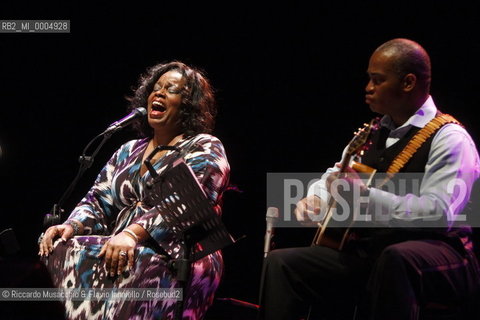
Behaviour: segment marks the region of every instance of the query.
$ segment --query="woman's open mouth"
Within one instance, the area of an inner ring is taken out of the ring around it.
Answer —
[[[152,106],[151,110],[150,115],[152,118],[161,117],[166,111],[166,109],[164,105],[158,101],[154,101],[153,103],[152,101]]]

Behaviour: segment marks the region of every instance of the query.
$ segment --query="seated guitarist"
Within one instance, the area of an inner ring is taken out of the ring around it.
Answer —
[[[366,89],[366,102],[374,112],[381,114],[380,129],[371,134],[372,145],[359,158],[362,163],[388,174],[370,187],[364,184],[349,165],[332,167],[312,189],[321,192],[312,192],[297,204],[296,214],[298,220],[306,221],[325,211],[332,198],[335,182],[342,181],[351,187],[339,192],[345,199],[354,197],[349,190],[357,189],[365,201],[361,211],[372,219],[367,228],[353,228],[351,235],[341,248],[323,245],[321,239],[310,247],[281,249],[271,251],[265,262],[264,290],[261,299],[261,316],[268,320],[294,320],[305,316],[310,305],[324,319],[352,319],[353,311],[357,312],[356,319],[418,319],[420,313],[430,306],[458,306],[465,319],[473,319],[473,308],[469,309],[469,297],[480,289],[480,276],[478,263],[473,253],[468,229],[453,226],[453,222],[467,204],[474,182],[480,175],[480,160],[475,145],[467,131],[452,117],[441,113],[436,107],[430,94],[431,71],[430,58],[422,46],[408,39],[393,39],[383,44],[374,51],[370,59],[367,72],[369,79]],[[398,186],[401,179],[413,173],[418,177],[418,188],[406,188],[403,192],[386,186]],[[343,172],[349,172],[348,179]],[[355,206],[355,200],[349,204]]]

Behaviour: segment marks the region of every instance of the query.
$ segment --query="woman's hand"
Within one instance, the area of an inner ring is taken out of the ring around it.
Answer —
[[[67,225],[61,224],[63,225],[56,225],[48,228],[45,232],[39,243],[39,256],[48,256],[53,250],[53,240],[58,237],[61,237],[64,242],[73,237],[74,233],[74,229],[71,225]]]
[[[115,274],[119,275],[126,270],[128,264],[128,270],[133,269],[134,261],[134,253],[135,247],[137,243],[133,238],[124,232],[120,232],[105,243],[97,257],[105,257],[106,269],[112,278]]]

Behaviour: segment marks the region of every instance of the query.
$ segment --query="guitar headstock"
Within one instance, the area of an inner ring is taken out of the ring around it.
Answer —
[[[369,123],[364,123],[364,126],[354,133],[354,136],[348,145],[347,151],[347,155],[351,156],[356,153],[360,152],[365,146],[369,138],[371,133],[379,128],[379,118],[377,117],[372,119]]]

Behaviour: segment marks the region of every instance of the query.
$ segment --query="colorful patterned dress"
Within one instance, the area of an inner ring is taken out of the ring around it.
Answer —
[[[75,237],[64,243],[58,240],[54,243],[54,251],[44,261],[51,274],[55,286],[61,288],[175,288],[178,284],[166,264],[166,252],[175,258],[180,249],[179,242],[172,233],[160,226],[162,218],[157,209],[148,207],[142,201],[146,193],[146,183],[151,176],[148,170],[140,177],[141,162],[149,139],[131,140],[119,148],[99,174],[92,188],[72,212],[69,218],[81,221],[85,227],[85,235]],[[221,215],[221,205],[222,195],[228,185],[230,169],[222,142],[217,138],[206,133],[180,140],[175,146],[181,151],[169,151],[153,165],[159,175],[174,161],[179,157],[183,157],[187,165],[191,168],[217,213]],[[64,302],[68,319],[174,319],[175,300],[159,299],[145,301],[111,300],[85,300],[69,299]],[[195,262],[184,301],[183,319],[201,319],[212,302],[223,271],[222,253],[218,251]],[[106,272],[104,260],[96,257],[104,243],[113,235],[117,234],[132,223],[141,225],[150,233],[152,243],[143,243],[136,248],[134,269],[128,274],[112,278]]]

